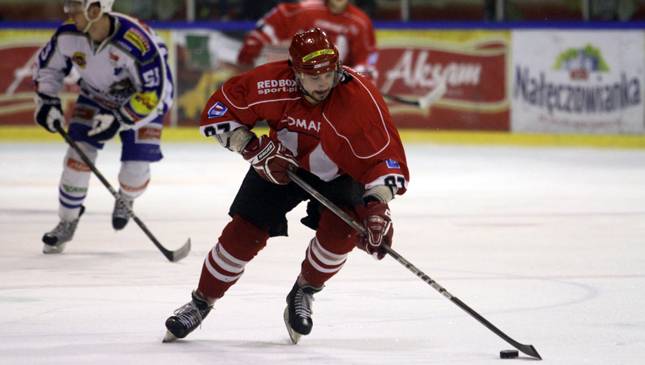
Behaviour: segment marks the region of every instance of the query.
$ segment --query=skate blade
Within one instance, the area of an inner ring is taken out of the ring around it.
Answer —
[[[289,324],[289,321],[288,308],[289,307],[285,308],[283,316],[287,331],[293,344],[298,344],[299,341],[302,336],[301,334],[293,330]]]
[[[58,254],[63,252],[65,247],[65,243],[54,246],[45,244],[43,246],[43,251],[42,249],[43,254]]]
[[[169,331],[167,331],[162,341],[162,343],[168,343],[175,342],[178,338],[175,336]]]

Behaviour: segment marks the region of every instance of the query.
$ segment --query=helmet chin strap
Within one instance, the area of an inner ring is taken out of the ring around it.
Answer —
[[[85,10],[83,13],[85,19],[88,23],[82,32],[84,33],[88,33],[95,22],[97,22],[101,17],[103,13],[102,10],[99,14],[95,19],[91,20],[88,15],[87,9],[85,9]]]

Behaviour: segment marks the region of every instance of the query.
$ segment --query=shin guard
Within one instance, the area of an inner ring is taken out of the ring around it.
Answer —
[[[337,273],[341,269],[345,262],[349,253],[355,246],[358,236],[356,232],[332,213],[328,210],[324,210],[321,214],[319,225],[316,235],[310,242],[306,252],[306,257],[301,266],[301,276],[309,285],[319,288],[323,287],[324,283]]]
[[[63,221],[71,221],[79,218],[80,208],[86,197],[89,185],[91,174],[90,168],[86,165],[78,154],[73,148],[69,147],[64,158],[63,170],[59,185],[59,218]],[[93,147],[85,143],[78,143],[79,146],[92,162],[96,161],[97,154],[97,150]]]
[[[266,244],[268,237],[268,232],[259,228],[237,215],[227,225],[220,236],[219,241],[207,256],[204,261],[198,287],[198,291],[210,299],[217,299],[222,297],[228,288],[235,284],[242,275],[246,265]]]

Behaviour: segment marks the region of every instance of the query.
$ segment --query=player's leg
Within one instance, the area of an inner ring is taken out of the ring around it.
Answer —
[[[285,323],[293,343],[297,343],[302,336],[310,333],[313,327],[312,312],[313,296],[321,290],[327,281],[340,271],[346,261],[348,254],[355,246],[358,237],[355,231],[327,209],[321,209],[319,205],[310,203],[308,210],[309,216],[305,221],[316,230],[316,234],[307,247],[305,258],[301,265],[301,271],[293,287],[287,296],[287,306],[284,312]],[[348,177],[342,177],[337,180],[320,186],[318,190],[322,192],[340,206],[352,213],[351,208],[359,201],[362,194],[362,188]]]
[[[145,192],[150,180],[150,162],[146,161],[122,161],[118,177],[119,185],[119,199],[115,200],[114,208],[112,214],[112,225],[115,230],[121,230],[126,226],[130,218],[129,212],[133,207],[134,200]]]
[[[214,248],[209,252],[204,261],[197,289],[193,292],[191,301],[177,310],[166,322],[168,332],[164,341],[172,341],[177,338],[182,338],[198,327],[216,300],[222,298],[227,290],[239,280],[246,266],[266,244],[268,237],[287,234],[286,213],[291,210],[306,197],[294,184],[284,186],[272,184],[259,177],[254,170],[250,169],[243,182],[229,211],[232,219],[225,227]]]
[[[311,332],[313,325],[312,314],[313,296],[321,290],[326,282],[341,270],[347,259],[348,254],[355,246],[357,235],[351,228],[325,208],[321,213],[318,229],[314,238],[312,238],[307,248],[305,258],[301,265],[301,272],[295,284],[287,296],[287,306],[284,312],[284,316],[288,331],[293,343],[297,343],[302,335],[307,335]]]
[[[134,200],[143,194],[148,186],[151,176],[150,163],[161,160],[163,157],[160,146],[160,140],[163,124],[163,118],[160,117],[150,123],[136,130],[125,130],[120,133],[122,144],[121,165],[118,178],[119,182],[119,199],[115,200],[114,208],[112,214],[112,225],[115,230],[121,230],[126,226],[130,218],[129,211],[133,208]]]
[[[59,184],[59,206],[58,213],[60,220],[57,226],[42,237],[43,245],[43,253],[50,254],[63,252],[66,243],[72,239],[76,230],[80,217],[83,213],[84,209],[83,203],[87,195],[91,171],[74,149],[69,147],[64,158],[62,172]],[[91,128],[93,116],[98,109],[92,102],[83,97],[79,97],[75,107],[68,131],[69,136],[74,140],[91,161],[95,161],[99,150],[103,145],[94,141],[87,139],[86,133]]]

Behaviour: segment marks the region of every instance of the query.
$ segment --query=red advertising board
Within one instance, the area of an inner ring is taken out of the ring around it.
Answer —
[[[411,99],[421,97],[445,82],[446,90],[442,97],[425,110],[392,102],[389,107],[399,127],[452,130],[509,130],[509,104],[507,92],[507,65],[509,36],[508,32],[448,31],[428,31],[406,32],[384,31],[379,33],[380,51],[378,67],[380,74],[378,83],[382,93],[407,97]]]

